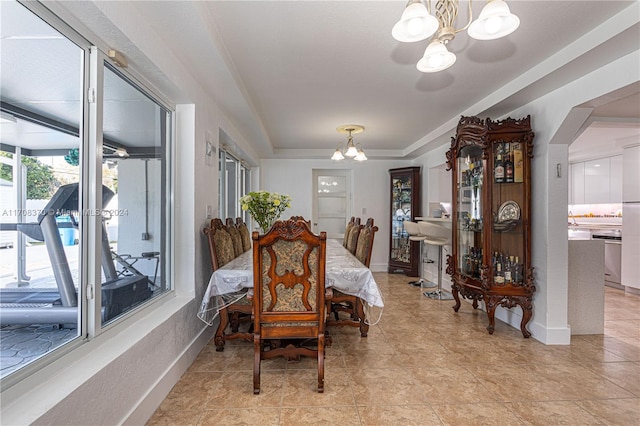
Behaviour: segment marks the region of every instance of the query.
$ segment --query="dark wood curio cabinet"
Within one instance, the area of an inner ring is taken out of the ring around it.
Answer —
[[[409,240],[409,236],[404,227],[403,221],[413,221],[416,216],[420,216],[420,185],[421,181],[420,172],[420,167],[406,167],[406,168],[389,169],[390,177],[390,244],[388,268],[389,273],[402,272],[410,276],[418,276],[419,254],[419,242]]]
[[[531,129],[530,116],[517,120],[509,118],[498,121],[463,116],[458,123],[456,134],[446,155],[448,169],[452,170],[453,184],[453,209],[452,254],[447,257],[447,272],[452,278],[452,292],[456,302],[453,308],[457,312],[461,305],[460,297],[472,300],[473,308],[478,308],[478,301],[484,301],[489,321],[488,330],[491,335],[495,327],[495,312],[498,305],[508,309],[520,306],[522,310],[521,330],[524,337],[529,337],[530,333],[526,327],[532,316],[533,311],[532,300],[535,287],[531,262],[531,159],[533,155],[533,133]]]

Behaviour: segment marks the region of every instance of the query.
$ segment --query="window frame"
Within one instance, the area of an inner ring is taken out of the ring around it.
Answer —
[[[169,114],[163,134],[166,139],[163,149],[164,163],[162,169],[162,208],[166,220],[160,225],[164,240],[163,249],[166,290],[104,325],[101,321],[101,255],[102,221],[99,215],[80,215],[79,232],[78,321],[78,333],[76,337],[2,378],[3,392],[85,345],[89,341],[99,338],[106,333],[112,335],[111,330],[123,329],[135,323],[138,317],[146,315],[159,303],[164,303],[168,297],[175,297],[174,257],[175,247],[175,222],[174,203],[176,167],[176,124],[177,118],[176,105],[146,82],[144,77],[129,69],[117,69],[129,82]],[[82,87],[81,112],[78,125],[80,165],[79,188],[80,196],[78,209],[85,212],[102,208],[102,129],[103,83],[105,63],[111,63],[111,59],[97,46],[102,40],[91,41],[41,3],[15,0],[21,5],[82,50],[82,69],[79,83]]]
[[[248,212],[242,210],[240,202],[240,198],[251,191],[251,169],[246,166],[244,162],[228,151],[224,147],[220,147],[218,159],[219,165],[219,174],[218,215],[223,221],[228,217],[234,218],[241,217],[245,223],[249,224],[251,219]],[[230,215],[229,202],[229,183],[230,181],[227,163],[230,159],[235,165],[235,173],[233,177],[233,182],[234,186],[233,197],[235,197],[235,210],[234,214]]]

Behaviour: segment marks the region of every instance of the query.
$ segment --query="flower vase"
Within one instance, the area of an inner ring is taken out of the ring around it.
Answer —
[[[258,234],[263,235],[265,234],[270,230],[273,225],[273,223],[260,224],[259,222],[254,219],[254,221],[256,224],[256,230],[260,233]]]

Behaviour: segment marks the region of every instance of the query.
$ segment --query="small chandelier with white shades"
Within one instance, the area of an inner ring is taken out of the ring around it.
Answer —
[[[362,133],[364,130],[364,126],[353,124],[348,124],[346,125],[340,126],[336,129],[339,133],[348,134],[348,139],[346,145],[340,143],[337,147],[331,159],[338,161],[342,160],[346,158],[351,158],[357,161],[365,161],[367,158],[362,148],[361,144],[354,144],[352,134]]]
[[[441,71],[448,68],[454,64],[456,60],[455,54],[448,51],[446,45],[453,39],[458,32],[466,30],[470,37],[480,40],[490,40],[500,38],[509,34],[517,29],[520,22],[518,17],[511,13],[508,6],[504,0],[488,0],[477,19],[473,21],[472,14],[472,0],[468,0],[468,12],[469,20],[465,26],[459,29],[455,29],[459,0],[437,0],[434,7],[431,0],[409,0],[400,20],[395,24],[392,30],[392,36],[397,40],[403,42],[412,42],[424,40],[433,37],[426,49],[424,55],[417,64],[417,69],[422,72],[429,73]]]

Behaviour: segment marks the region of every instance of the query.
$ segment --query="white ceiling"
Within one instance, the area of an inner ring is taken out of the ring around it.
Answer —
[[[414,67],[429,42],[401,43],[391,38],[391,28],[400,16],[406,2],[400,1],[192,1],[84,2],[62,2],[58,5],[100,36],[107,45],[118,48],[143,75],[157,75],[144,53],[139,51],[98,12],[105,11],[135,12],[136,18],[155,29],[165,49],[176,57],[229,117],[235,128],[262,158],[326,158],[346,136],[336,133],[336,127],[349,123],[365,125],[366,131],[353,137],[362,144],[369,158],[413,158],[442,143],[447,143],[461,114],[497,117],[574,79],[574,73],[595,69],[624,54],[637,50],[640,30],[637,17],[625,27],[619,25],[633,1],[540,1],[508,0],[509,7],[521,20],[520,29],[505,38],[492,41],[475,41],[461,31],[448,46],[459,58],[449,70],[434,74],[422,74]],[[466,1],[462,1],[458,27],[467,22]],[[478,14],[485,1],[474,1],[473,14]],[[632,120],[640,117],[637,107],[630,115]]]
[[[594,108],[589,118],[583,127],[583,131],[579,133],[569,147],[568,157],[570,162],[589,160],[608,156],[621,155],[624,147],[640,143],[640,92],[640,82],[627,90],[635,93],[620,98],[610,95],[617,100],[611,101],[606,98],[594,101],[603,103]],[[594,105],[585,105],[592,108]]]
[[[563,70],[578,62],[582,71],[604,65],[614,51],[637,49],[640,32],[637,25],[613,42],[594,47],[595,53],[557,58],[544,72],[556,74],[540,81],[537,76],[510,91],[502,89],[504,85],[522,76],[626,7],[630,2],[597,1],[509,1],[510,9],[521,18],[520,28],[507,38],[491,41],[475,41],[462,32],[448,46],[459,57],[453,67],[441,73],[423,74],[414,67],[429,42],[399,43],[390,36],[391,29],[403,10],[406,1],[304,1],[202,2],[200,13],[206,27],[190,21],[180,36],[194,43],[194,50],[176,48],[175,53],[194,66],[194,72],[201,81],[214,80],[206,67],[199,67],[193,59],[207,56],[197,48],[202,41],[208,50],[212,45],[221,52],[248,105],[246,111],[233,110],[246,122],[255,122],[249,135],[253,142],[263,141],[261,156],[302,157],[325,156],[346,138],[335,131],[337,126],[349,123],[363,124],[367,130],[354,138],[364,146],[369,157],[411,157],[421,154],[425,145],[432,139],[448,140],[460,114],[482,114],[495,104],[521,102],[535,98],[542,92],[572,80]],[[173,19],[185,11],[181,5],[167,2],[138,3],[138,7],[146,13],[152,10],[165,35]],[[466,2],[461,2],[459,22],[466,23]],[[473,10],[477,15],[484,2],[475,1]]]

